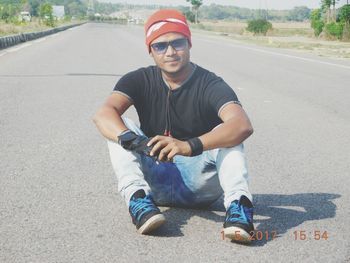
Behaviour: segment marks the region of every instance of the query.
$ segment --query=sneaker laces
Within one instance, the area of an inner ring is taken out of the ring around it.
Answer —
[[[234,201],[230,206],[227,212],[227,214],[226,221],[231,222],[235,222],[239,221],[241,222],[248,223],[252,222],[252,218],[253,208],[247,207],[243,205],[236,201]]]
[[[142,217],[143,215],[151,211],[156,211],[158,210],[155,206],[149,195],[148,195],[143,198],[134,198],[131,200],[130,201],[130,210],[132,214],[136,219],[138,222]]]
[[[227,221],[232,221],[232,220],[236,221],[237,219],[241,219],[245,220],[246,219],[243,215],[241,207],[238,203],[239,202],[232,202],[232,203],[227,211]]]

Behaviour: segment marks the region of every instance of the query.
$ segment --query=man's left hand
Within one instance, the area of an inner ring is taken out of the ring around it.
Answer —
[[[188,142],[186,141],[182,141],[171,137],[158,135],[154,137],[148,142],[147,146],[149,146],[153,145],[152,149],[150,154],[151,156],[158,155],[158,160],[163,161],[171,161],[175,155],[191,156],[191,148]]]

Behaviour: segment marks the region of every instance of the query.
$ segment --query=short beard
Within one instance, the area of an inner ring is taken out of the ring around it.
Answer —
[[[188,61],[188,62],[177,70],[178,71],[172,72],[168,71],[164,69],[160,68],[162,72],[168,76],[172,77],[176,77],[186,70],[190,64],[190,61]]]

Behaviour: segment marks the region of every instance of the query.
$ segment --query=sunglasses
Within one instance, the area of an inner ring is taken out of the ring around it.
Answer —
[[[169,45],[174,49],[177,51],[179,51],[184,50],[187,46],[188,41],[187,38],[179,38],[181,39],[176,39],[172,41],[166,42],[160,42],[151,44],[152,49],[158,54],[165,54],[167,50]]]

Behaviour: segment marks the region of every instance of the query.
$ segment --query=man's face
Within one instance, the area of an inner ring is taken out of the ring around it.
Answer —
[[[188,65],[190,58],[190,47],[188,42],[184,35],[177,33],[169,33],[162,35],[156,39],[151,43],[151,54],[156,64],[160,69],[166,73],[175,74],[180,72]],[[180,40],[176,42],[182,42],[180,39],[186,39],[184,48],[179,43],[174,42],[174,46],[180,46],[181,50],[177,50],[169,44],[166,50],[164,53],[159,53],[156,49],[152,47],[153,44],[163,42],[170,42],[176,40]]]

